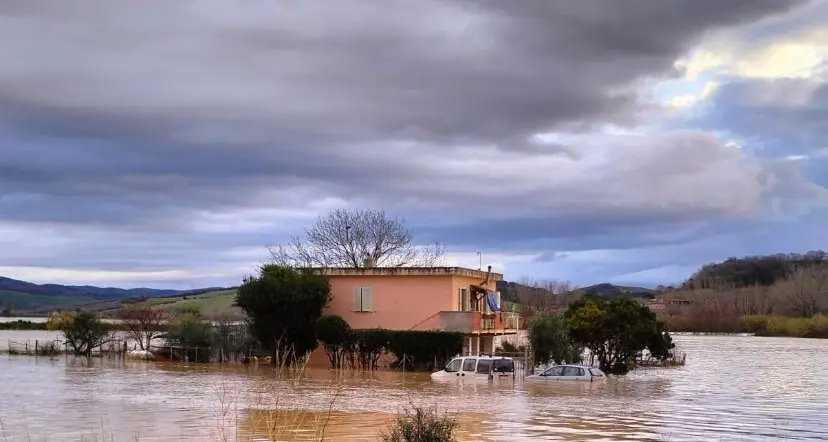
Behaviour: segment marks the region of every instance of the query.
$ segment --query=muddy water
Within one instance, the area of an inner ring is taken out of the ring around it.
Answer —
[[[214,367],[64,358],[0,357],[0,441],[134,440],[304,440],[355,441],[374,440],[395,412],[410,404],[436,406],[443,411],[458,412],[461,441],[612,440],[705,441],[828,440],[828,382],[824,380],[828,363],[828,341],[757,337],[679,336],[674,338],[688,355],[688,364],[682,368],[646,371],[600,384],[542,384],[436,383],[423,374],[377,373],[333,373],[322,370],[307,371],[300,376],[277,372],[267,367]],[[0,341],[7,339],[0,330]]]

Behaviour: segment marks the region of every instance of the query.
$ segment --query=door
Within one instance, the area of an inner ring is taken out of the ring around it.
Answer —
[[[581,367],[565,366],[560,380],[590,380],[590,376],[586,374],[585,370]]]
[[[553,381],[560,380],[563,372],[564,366],[554,366],[541,373],[539,376],[542,380]]]
[[[477,362],[477,358],[465,358],[462,365],[462,369],[459,376],[474,376],[475,369]]]
[[[457,358],[450,361],[445,367],[443,371],[445,372],[445,376],[450,376],[459,375],[462,367],[463,360],[461,358]]]

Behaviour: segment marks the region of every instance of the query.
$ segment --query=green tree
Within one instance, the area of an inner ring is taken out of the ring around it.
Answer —
[[[93,349],[101,346],[109,342],[113,339],[110,326],[102,322],[94,312],[81,311],[67,318],[60,324],[61,330],[68,345],[71,347],[74,354],[88,356]]]
[[[601,369],[611,374],[625,374],[631,369],[637,355],[648,348],[652,356],[662,360],[668,358],[674,346],[670,336],[664,330],[664,325],[648,307],[628,298],[622,297],[609,300],[591,297],[585,297],[569,305],[564,315],[566,325],[573,342],[589,349],[591,353],[597,360]]]
[[[272,353],[272,364],[291,363],[316,348],[318,344],[315,332],[315,326],[330,298],[330,285],[327,276],[308,269],[298,269],[287,266],[272,264],[267,264],[260,267],[258,276],[247,276],[238,290],[235,302],[247,315],[255,336]]]
[[[332,368],[340,367],[344,362],[345,353],[349,351],[352,343],[352,330],[349,324],[341,317],[337,315],[327,315],[319,318],[316,322],[315,327],[315,331],[317,338],[323,345],[330,362]]]
[[[553,360],[556,364],[569,363],[579,363],[582,359],[583,347],[573,343],[566,328],[564,317],[559,314],[539,314],[534,317],[529,329],[529,338],[534,354],[534,360],[536,364],[547,364]]]
[[[209,322],[205,321],[197,309],[185,309],[178,313],[168,322],[166,340],[169,346],[180,347],[187,356],[189,360],[198,362],[205,361],[209,361],[213,340],[213,329]]]

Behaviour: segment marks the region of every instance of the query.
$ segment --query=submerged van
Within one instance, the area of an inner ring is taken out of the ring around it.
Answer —
[[[446,364],[443,370],[431,374],[431,378],[437,380],[444,379],[471,379],[490,380],[510,378],[514,378],[514,360],[508,357],[488,356],[483,355],[479,356],[472,356],[456,357]]]

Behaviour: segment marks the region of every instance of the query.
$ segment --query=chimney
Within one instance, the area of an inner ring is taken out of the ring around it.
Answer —
[[[365,258],[363,262],[363,266],[366,268],[370,268],[375,267],[375,263],[373,259],[369,257],[367,258]]]

